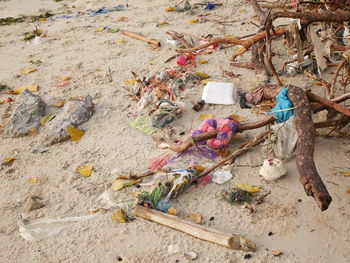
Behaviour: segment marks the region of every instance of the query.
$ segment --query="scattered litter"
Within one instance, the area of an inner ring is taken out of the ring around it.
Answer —
[[[264,160],[263,166],[261,168],[259,172],[260,175],[264,177],[264,179],[269,180],[273,180],[271,181],[277,180],[283,176],[287,173],[287,170],[284,165],[282,161],[278,159],[272,158],[270,159],[268,159]]]
[[[176,216],[177,215],[177,211],[174,207],[170,207],[167,211],[168,214]]]
[[[141,182],[141,179],[134,180],[124,179],[116,179],[112,184],[111,189],[114,191],[118,191],[126,187],[128,187],[138,183]]]
[[[39,180],[37,177],[32,177],[28,178],[27,182],[29,183],[27,184],[37,184]]]
[[[207,119],[212,119],[213,117],[213,115],[211,114],[199,114],[198,119],[202,121],[203,121]]]
[[[125,216],[124,211],[121,209],[116,210],[112,215],[111,218],[112,220],[117,222],[120,223],[126,223],[127,221],[126,217]]]
[[[16,157],[10,157],[3,159],[3,164],[12,164],[16,159]]]
[[[158,131],[150,126],[148,123],[147,117],[145,116],[139,116],[133,121],[127,123],[133,128],[145,133],[150,134],[155,133]]]
[[[55,104],[54,103],[54,107],[59,108],[63,107],[65,105],[65,101],[62,100],[60,101]]]
[[[206,103],[217,104],[231,105],[236,103],[237,91],[237,90],[233,83],[213,82],[208,82],[204,88],[203,91],[202,98]]]
[[[17,88],[14,88],[13,91],[14,94],[19,94],[26,90],[30,91],[31,92],[37,92],[39,87],[39,85],[37,84],[33,84],[31,85],[25,86],[21,86]]]
[[[205,10],[209,10],[207,11],[213,10],[216,6],[216,5],[211,3],[207,3],[207,4],[204,9]]]
[[[93,167],[92,165],[83,165],[79,167],[75,171],[84,177],[90,177],[92,173]]]
[[[187,20],[188,25],[189,24],[193,24],[198,22],[198,19],[190,19],[192,20]]]
[[[168,246],[167,251],[169,254],[174,254],[180,252],[180,248],[178,244],[172,244]]]
[[[102,214],[98,213],[89,215],[76,217],[70,217],[59,219],[42,218],[38,219],[28,220],[22,220],[18,222],[20,236],[27,241],[33,241],[42,240],[54,235],[56,235],[69,223],[81,222],[87,220],[94,218]]]
[[[49,122],[56,117],[54,114],[50,114],[40,119],[40,123],[42,126],[47,125],[45,124]]]
[[[282,255],[283,253],[283,251],[279,250],[274,250],[270,252],[273,254],[271,255],[277,256],[275,257]]]
[[[215,138],[207,140],[207,145],[212,148],[215,149],[221,148],[221,149],[225,148],[230,141],[235,131],[235,130],[238,126],[238,124],[229,117],[225,118],[209,119],[204,120],[198,129],[192,132],[192,136],[195,136],[205,132],[218,131],[218,135]],[[198,144],[202,144],[206,142],[200,142],[202,143],[198,143]]]
[[[200,101],[194,104],[192,108],[193,110],[198,112],[199,111],[204,107],[205,103],[205,101],[203,100]]]
[[[292,110],[293,105],[292,103],[287,96],[288,90],[287,88],[282,88],[279,93],[276,97],[277,103],[275,107],[267,114],[272,114],[277,118],[277,122],[280,123],[284,122],[293,116],[294,116],[294,110]]]
[[[247,191],[249,193],[254,193],[259,191],[259,187],[255,186],[252,186],[248,184],[236,184],[235,187],[241,190]]]
[[[212,177],[212,181],[218,184],[223,184],[228,181],[232,178],[232,175],[230,171],[220,170],[215,170]]]
[[[23,206],[23,211],[27,213],[44,207],[46,205],[42,202],[42,198],[38,196],[31,196],[27,198],[26,201]]]
[[[202,216],[203,218],[202,214],[198,213],[191,213],[193,214],[188,214],[190,215],[186,216],[186,219],[188,219],[192,222],[198,224],[200,224],[202,220]]]
[[[67,133],[70,135],[72,141],[78,141],[83,137],[84,133],[84,131],[76,128],[72,126],[66,128]]]
[[[277,141],[275,142],[274,143],[273,150],[276,157],[282,160],[287,160],[293,156],[296,148],[296,145],[298,137],[296,129],[294,123],[294,117],[290,117],[286,122],[276,124],[271,127],[274,132]]]
[[[191,260],[191,261],[195,260],[198,256],[198,254],[196,252],[192,251],[186,251],[188,252],[184,252],[184,256],[187,260]]]

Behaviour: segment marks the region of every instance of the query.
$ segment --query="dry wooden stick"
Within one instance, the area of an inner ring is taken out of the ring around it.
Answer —
[[[307,91],[307,97],[312,100],[320,103],[326,106],[327,108],[331,108],[346,116],[350,117],[350,110],[341,106],[340,105],[329,100],[319,96],[309,91]]]
[[[157,148],[164,149],[169,149],[176,152],[182,152],[188,149],[193,146],[196,142],[204,141],[216,137],[218,133],[218,131],[214,131],[212,132],[208,132],[197,135],[193,137],[191,137],[184,142],[180,144],[178,144],[170,140],[166,140],[163,138],[152,138],[159,143]],[[258,128],[271,124],[275,121],[275,116],[271,116],[269,117],[259,121],[254,122],[242,123],[241,122],[235,131],[237,132],[241,132],[247,130],[255,129]]]
[[[337,78],[340,72],[341,68],[345,65],[346,59],[343,59],[339,64],[337,67],[332,79],[333,81],[332,85],[332,89],[335,90],[335,89]]]
[[[200,239],[214,243],[231,249],[247,251],[255,251],[256,247],[255,243],[242,237],[232,234],[220,232],[216,230],[210,229],[204,226],[190,222],[184,220],[172,215],[163,213],[158,211],[141,206],[136,206],[135,213],[136,216],[147,220],[152,221],[185,233]]]
[[[336,120],[328,120],[320,122],[314,123],[315,128],[320,128],[335,127],[339,127],[344,126],[350,122],[350,118],[343,115],[340,119]]]
[[[331,99],[332,102],[336,103],[340,103],[345,101],[349,99],[350,99],[350,92],[345,94],[344,94],[338,97]],[[313,103],[315,102],[311,103],[312,107],[314,113],[316,113],[323,110],[327,108],[324,104],[318,103]]]
[[[304,189],[308,196],[312,196],[315,200],[321,210],[322,211],[326,210],[331,202],[332,199],[327,190],[327,189],[319,175],[316,168],[313,157],[314,153],[314,134],[315,128],[312,119],[312,111],[306,93],[300,88],[290,85],[288,88],[288,96],[293,105],[298,107],[294,111],[294,124],[296,128],[298,137],[297,141],[296,158],[296,164],[300,177],[300,181],[304,188]]]
[[[160,47],[161,45],[159,41],[153,39],[149,39],[140,34],[127,31],[123,31],[122,34],[123,34],[130,37],[146,42],[149,44],[153,45],[155,47]]]
[[[198,177],[202,177],[207,175],[219,167],[223,166],[225,164],[230,161],[230,163],[233,163],[236,159],[239,156],[248,151],[254,147],[258,145],[265,140],[265,137],[272,132],[270,129],[259,134],[252,139],[248,142],[239,146],[239,149],[234,152],[227,157],[221,160],[212,166],[202,172]]]
[[[225,44],[240,45],[244,47],[245,49],[249,49],[252,45],[260,41],[261,40],[266,38],[266,31],[262,31],[247,39],[234,38],[230,37],[222,38],[217,38],[213,39],[207,43],[193,48],[184,48],[186,49],[179,48],[174,49],[179,53],[190,53],[194,52],[198,50],[204,49],[214,44]],[[284,27],[279,27],[274,30],[274,36],[281,36],[288,32],[288,30]]]
[[[331,84],[322,79],[316,75],[306,70],[305,69],[304,73],[306,76],[321,83],[323,87],[324,86],[325,87],[330,98],[331,99],[335,98],[334,97],[334,90]]]

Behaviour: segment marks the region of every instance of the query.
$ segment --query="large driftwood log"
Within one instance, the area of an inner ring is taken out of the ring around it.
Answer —
[[[316,168],[313,157],[314,153],[314,134],[315,128],[312,119],[312,110],[306,94],[301,88],[293,86],[288,86],[288,96],[296,108],[294,111],[295,116],[294,121],[298,136],[296,154],[296,164],[300,177],[300,181],[304,188],[304,189],[308,196],[312,196],[322,211],[326,210],[331,202],[332,199],[327,190],[327,189],[319,175]]]
[[[255,243],[240,236],[227,233],[220,232],[195,223],[189,222],[172,215],[163,213],[152,209],[146,208],[142,206],[137,206],[135,211],[135,215],[144,219],[155,222],[160,224],[180,231],[188,234],[197,238],[217,244],[231,249],[249,251],[255,251],[256,247]]]

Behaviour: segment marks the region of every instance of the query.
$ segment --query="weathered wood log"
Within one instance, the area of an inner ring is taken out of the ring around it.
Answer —
[[[307,91],[306,94],[309,99],[320,103],[324,105],[328,108],[329,108],[333,109],[346,116],[350,117],[350,110],[345,108],[334,102],[330,100],[324,98],[315,94],[310,91]]]
[[[325,120],[327,121],[318,122],[314,123],[315,128],[320,128],[335,127],[339,127],[344,126],[350,122],[350,118],[345,116],[343,116],[339,119],[333,120]]]
[[[158,211],[141,206],[137,206],[135,210],[135,215],[138,217],[161,224],[162,225],[175,229],[200,239],[214,243],[231,249],[247,251],[255,251],[256,247],[255,243],[251,241],[237,235],[226,233],[220,232],[216,230],[210,229],[204,226],[190,222],[184,220],[172,215],[163,213]]]
[[[315,128],[312,119],[312,112],[306,93],[301,88],[293,86],[288,86],[288,96],[292,103],[297,107],[294,111],[294,122],[298,136],[296,154],[296,164],[300,177],[300,181],[304,188],[304,189],[308,196],[312,196],[315,200],[321,210],[322,211],[326,210],[331,203],[332,199],[327,190],[327,189],[319,175],[316,168],[313,157],[314,153],[314,138]]]

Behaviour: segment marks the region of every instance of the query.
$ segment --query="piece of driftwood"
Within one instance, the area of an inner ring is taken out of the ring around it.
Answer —
[[[314,153],[314,138],[315,128],[312,119],[312,111],[306,93],[301,88],[293,86],[288,86],[288,96],[293,105],[297,107],[294,111],[294,123],[298,134],[296,153],[296,164],[300,177],[300,181],[304,188],[304,189],[308,196],[312,196],[315,200],[321,210],[322,211],[326,210],[331,203],[332,199],[327,190],[327,189],[319,175],[316,168],[313,157]]]
[[[349,99],[350,99],[350,93],[346,93],[338,97],[336,97],[330,100],[331,101],[335,103],[340,103],[345,101]],[[310,103],[312,107],[313,112],[315,113],[323,110],[327,108],[324,104],[312,102],[313,103]]]
[[[210,229],[204,226],[180,219],[179,217],[164,213],[151,209],[141,206],[136,206],[135,212],[135,216],[175,229],[200,239],[214,243],[231,249],[247,251],[255,251],[256,247],[255,243],[251,241],[237,235],[226,233],[220,232],[216,230]]]
[[[306,93],[308,98],[311,100],[318,102],[324,105],[328,108],[329,108],[333,109],[346,116],[350,117],[350,110],[346,108],[345,108],[338,104],[330,100],[324,98],[315,94],[310,91],[307,91]]]
[[[160,47],[161,45],[159,41],[152,39],[147,38],[140,34],[132,32],[127,31],[123,31],[122,34],[123,34],[130,37],[146,42],[149,44],[150,44],[155,47]]]
[[[319,128],[336,127],[340,127],[344,126],[350,122],[350,118],[346,116],[343,115],[340,119],[333,120],[328,120],[320,122],[318,122],[314,123],[315,128]]]

